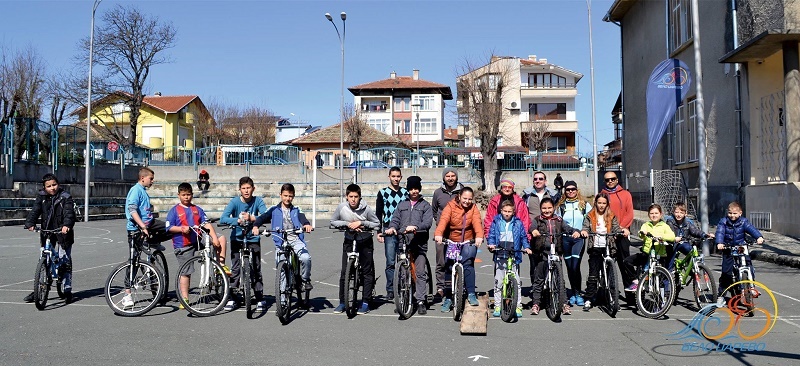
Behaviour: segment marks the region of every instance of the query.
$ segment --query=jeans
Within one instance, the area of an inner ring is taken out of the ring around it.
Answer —
[[[72,269],[71,250],[72,244],[59,243],[59,250],[57,254],[60,262],[60,271],[64,271],[64,289],[71,292],[72,284]],[[63,234],[54,234],[50,236],[51,245],[55,246],[59,236]],[[43,249],[45,245],[46,236],[42,235],[41,238],[41,245]]]
[[[564,260],[566,265],[567,275],[573,295],[579,295],[581,290],[582,275],[580,267],[584,252],[584,239],[580,238],[565,237],[562,242],[562,246],[564,254]]]
[[[251,252],[251,260],[252,264],[251,275],[251,280],[253,283],[253,289],[256,299],[260,301],[263,294],[263,282],[261,270],[261,250],[259,242],[249,242],[247,245]],[[236,288],[240,286],[240,278],[242,262],[241,261],[241,254],[240,252],[244,245],[244,243],[240,241],[232,241],[230,246],[231,248],[231,288]]]
[[[464,279],[465,288],[468,294],[475,293],[475,278],[474,261],[477,254],[477,246],[473,245],[464,245],[461,249],[461,263],[463,267]],[[450,269],[453,263],[452,260],[447,259],[445,262],[446,273]],[[447,245],[437,245],[440,247],[446,248]],[[442,250],[446,252],[446,249]]]
[[[398,241],[396,236],[384,236],[384,242],[386,265],[385,269],[386,285],[386,292],[389,293],[393,292],[393,284],[394,270],[396,259],[396,246]]]
[[[297,256],[300,263],[300,269],[301,277],[303,281],[310,281],[311,275],[311,265],[312,265],[310,253],[309,253],[305,244],[302,241],[298,240],[290,244],[292,245],[293,250]],[[275,263],[277,267],[279,259],[278,252],[280,247],[276,247],[275,254]]]

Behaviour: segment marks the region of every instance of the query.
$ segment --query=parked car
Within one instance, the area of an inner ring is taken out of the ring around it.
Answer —
[[[354,162],[346,167],[352,169],[358,168],[363,169],[388,169],[391,167],[386,163],[379,160],[359,160]]]

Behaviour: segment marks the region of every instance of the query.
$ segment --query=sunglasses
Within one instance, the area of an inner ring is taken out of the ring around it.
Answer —
[[[604,181],[607,182],[617,181],[619,179],[615,178],[605,178]]]
[[[577,191],[577,188],[565,188],[565,191],[568,192],[573,191]]]
[[[535,177],[534,176],[533,181],[544,181],[545,179],[546,178],[539,177]]]

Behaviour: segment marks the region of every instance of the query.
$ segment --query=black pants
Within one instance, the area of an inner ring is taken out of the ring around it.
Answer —
[[[602,270],[604,260],[605,248],[592,248],[587,251],[588,255],[589,272],[587,278],[585,295],[587,300],[595,301],[595,297],[598,287],[599,275]]]
[[[256,299],[260,301],[263,296],[263,282],[261,270],[261,250],[259,242],[251,242],[247,244],[251,252],[252,265],[251,274],[251,279],[253,282],[253,289]],[[235,289],[240,286],[241,262],[241,250],[243,247],[244,243],[240,241],[232,241],[230,245],[231,251],[231,288]]]
[[[536,277],[536,267],[544,260],[541,253],[537,254],[538,253],[532,253],[534,254],[529,254],[528,257],[530,261],[530,269],[529,274],[531,281],[532,285],[534,280]],[[533,289],[532,287],[531,293],[531,297],[533,300]]]
[[[630,256],[630,241],[628,237],[620,236],[615,239],[616,244],[617,252],[616,260],[621,273],[624,287],[627,288],[636,277],[635,271],[632,278],[625,269],[624,260]]]
[[[440,289],[444,293],[444,289],[448,288],[447,284],[446,275],[447,268],[446,267],[447,262],[445,257],[446,249],[446,245],[435,244],[436,254],[436,264],[435,269],[436,285],[437,293]]]
[[[172,239],[172,234],[168,233],[166,227],[165,222],[157,219],[153,219],[148,226],[147,230],[150,236],[146,239],[149,244],[157,244]]]
[[[198,189],[202,192],[207,191],[210,185],[211,184],[207,181],[203,181],[199,180],[197,182]]]
[[[359,264],[360,270],[359,274],[360,280],[363,285],[362,301],[369,304],[374,288],[375,278],[373,254],[374,250],[373,241],[372,237],[362,240],[357,240],[356,249],[359,254]],[[352,250],[352,239],[345,238],[343,244],[343,250],[341,260],[342,265],[339,282],[339,300],[340,304],[344,304],[345,290],[345,275],[348,259],[347,253]]]

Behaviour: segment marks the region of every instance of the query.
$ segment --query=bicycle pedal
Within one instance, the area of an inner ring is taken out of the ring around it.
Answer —
[[[757,289],[753,288],[750,290],[753,298],[758,298],[760,296],[760,292]]]

